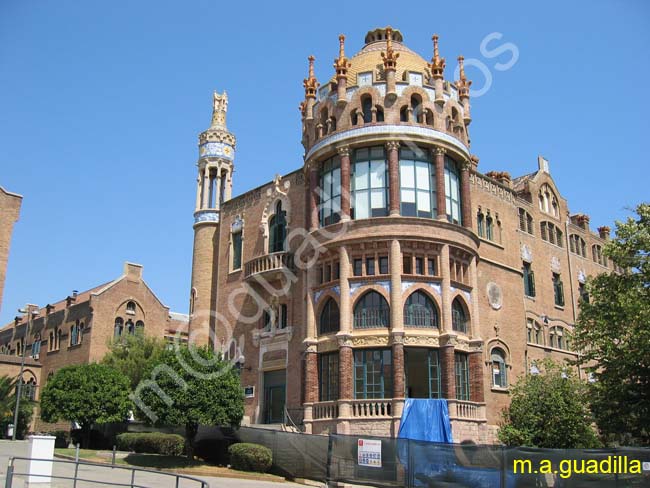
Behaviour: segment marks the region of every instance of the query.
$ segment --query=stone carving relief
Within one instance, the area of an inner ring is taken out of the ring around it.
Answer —
[[[551,269],[554,273],[558,273],[558,275],[561,271],[561,264],[559,259],[555,256],[553,256],[550,261]]]
[[[352,346],[389,346],[389,336],[365,336],[363,337],[352,337]]]
[[[495,310],[499,310],[502,306],[503,294],[501,289],[498,284],[493,282],[489,282],[487,286],[487,295],[488,301],[491,307]]]
[[[577,276],[578,282],[582,284],[586,283],[586,281],[587,277],[585,272],[584,269],[579,269],[578,272]]]
[[[521,247],[521,259],[526,262],[528,263],[532,263],[533,259],[532,251],[530,247],[526,244],[522,244]]]

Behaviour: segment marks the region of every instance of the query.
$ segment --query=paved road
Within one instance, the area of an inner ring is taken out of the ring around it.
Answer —
[[[131,483],[131,472],[127,470],[108,466],[88,467],[83,465],[79,472],[79,477],[93,481],[89,482],[80,482],[76,483],[76,488],[95,488],[99,486],[108,486],[112,483]],[[276,482],[258,481],[229,478],[223,478],[196,476],[202,480],[208,482],[211,488],[281,488],[304,487],[304,485],[286,482]],[[28,457],[28,441],[0,441],[0,486],[4,486],[9,457]],[[136,473],[135,482],[138,486],[156,488],[175,488],[175,478],[156,473]],[[65,476],[72,476],[74,472],[73,464],[57,463],[54,468],[54,475]],[[50,484],[45,486],[52,488],[64,488],[72,487],[72,480],[55,480]],[[200,483],[184,480],[179,484],[179,488],[199,488]],[[25,477],[15,477],[12,488],[22,488],[26,486]],[[24,461],[16,461],[16,472],[27,472],[27,463]]]

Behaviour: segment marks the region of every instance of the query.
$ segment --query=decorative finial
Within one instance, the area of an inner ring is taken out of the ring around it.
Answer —
[[[213,110],[211,127],[226,127],[226,116],[228,104],[228,99],[226,91],[224,90],[223,94],[219,95],[217,91],[214,91],[213,96]]]
[[[459,69],[459,75],[460,79],[456,81],[456,83],[458,90],[459,98],[469,98],[469,91],[472,81],[468,80],[466,77],[464,69],[464,58],[462,55],[458,57]]]
[[[385,69],[396,69],[396,61],[399,56],[399,53],[395,53],[392,47],[392,39],[393,29],[389,25],[386,29],[386,41],[387,43],[386,52],[381,52],[381,55],[384,62]]]
[[[318,89],[319,85],[314,73],[314,64],[315,58],[312,54],[308,57],[309,63],[309,74],[308,78],[304,80],[303,84],[305,89],[305,98],[316,98],[316,90]]]
[[[434,79],[442,79],[445,66],[445,59],[439,56],[438,41],[439,38],[437,34],[434,34],[432,38],[433,42],[434,50],[434,54],[430,64],[429,65]]]
[[[345,57],[344,45],[345,39],[345,35],[341,34],[339,37],[340,46],[339,49],[339,57],[334,60],[334,67],[338,76],[347,76],[347,70],[351,65],[347,57]]]

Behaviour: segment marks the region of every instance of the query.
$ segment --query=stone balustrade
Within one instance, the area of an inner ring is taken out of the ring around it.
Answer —
[[[467,420],[479,422],[486,422],[486,408],[484,403],[480,403],[467,401],[455,400],[447,400],[448,404],[450,419],[453,420]]]
[[[245,263],[244,268],[244,278],[246,279],[256,275],[259,275],[271,272],[277,272],[286,269],[292,269],[292,256],[289,252],[282,252],[270,253],[253,259]]]
[[[338,418],[339,412],[338,405],[338,401],[327,401],[313,404],[313,420],[334,419]]]

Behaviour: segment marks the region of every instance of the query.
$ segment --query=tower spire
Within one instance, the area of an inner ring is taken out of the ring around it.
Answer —
[[[213,109],[211,127],[209,128],[226,128],[226,116],[228,105],[228,97],[226,91],[224,90],[223,94],[219,95],[217,91],[214,91],[213,96]]]
[[[462,55],[458,57],[459,69],[459,77],[460,79],[456,81],[459,97],[460,99],[465,98],[469,98],[469,91],[472,81],[468,80],[465,74],[464,67],[464,58]]]
[[[304,110],[305,118],[306,120],[313,119],[313,108],[316,98],[316,94],[319,84],[315,76],[314,69],[314,65],[315,57],[311,54],[308,58],[309,66],[308,78],[304,79],[303,84],[305,91],[305,104],[301,110]]]
[[[336,71],[337,87],[337,104],[340,106],[347,104],[346,92],[347,88],[347,71],[351,64],[347,57],[345,55],[344,45],[345,39],[345,35],[341,34],[339,36],[339,57],[334,60],[334,67]]]
[[[445,59],[440,57],[439,53],[438,42],[439,37],[435,33],[432,38],[433,41],[434,51],[433,57],[429,66],[430,67],[433,79],[442,79],[445,66]]]
[[[394,51],[392,43],[393,39],[393,29],[389,25],[386,29],[386,52],[381,51],[381,56],[383,60],[386,77],[386,96],[388,100],[393,100],[397,97],[396,90],[396,65],[399,54]]]

